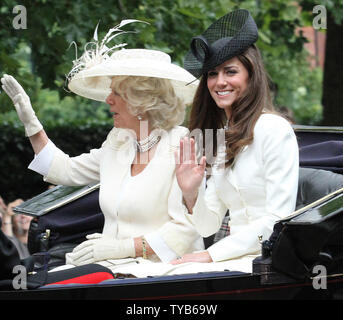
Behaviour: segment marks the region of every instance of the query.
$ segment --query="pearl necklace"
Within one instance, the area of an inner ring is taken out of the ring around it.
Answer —
[[[159,135],[151,134],[148,137],[142,140],[138,141],[137,140],[135,141],[137,149],[137,151],[142,153],[147,151],[149,150],[160,141],[161,137]]]

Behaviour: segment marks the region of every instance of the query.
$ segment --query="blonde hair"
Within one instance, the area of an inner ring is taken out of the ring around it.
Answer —
[[[175,93],[171,80],[151,77],[135,76],[114,76],[112,79],[112,89],[126,101],[129,112],[134,115],[145,115],[151,128],[155,129],[159,128],[169,130],[175,126],[183,123],[185,116],[185,104]]]

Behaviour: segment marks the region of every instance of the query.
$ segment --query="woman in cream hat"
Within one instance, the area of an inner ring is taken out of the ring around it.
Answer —
[[[204,251],[187,255],[173,262],[177,264],[190,261],[203,262],[215,262],[228,261],[227,268],[232,269],[229,262],[247,257],[253,258],[260,254],[262,240],[268,240],[276,221],[292,213],[295,208],[299,170],[297,141],[291,125],[275,112],[270,98],[267,73],[264,68],[260,53],[255,43],[258,37],[257,27],[248,10],[237,10],[227,14],[212,24],[203,34],[192,39],[191,48],[185,59],[184,67],[196,77],[202,77],[195,96],[190,117],[190,130],[199,129],[203,132],[209,128],[213,128],[215,162],[205,152],[197,160],[195,152],[195,140],[185,138],[180,143],[192,152],[180,153],[180,164],[177,168],[176,173],[188,210],[187,217],[195,226],[202,236],[207,237],[218,231],[227,212],[229,210],[229,228],[221,228],[231,231],[228,235]],[[206,165],[208,170],[207,188],[202,187]],[[251,272],[251,259],[246,259]],[[220,134],[223,139],[219,141]]]
[[[48,138],[31,105],[30,100],[21,86],[12,76],[4,75],[1,80],[3,89],[12,100],[35,152],[35,158],[29,167],[43,175],[44,180],[54,184],[69,185],[84,185],[100,181],[99,202],[105,218],[104,228],[102,234],[91,234],[67,256],[67,264],[78,265],[112,260],[109,264],[115,266],[118,259],[129,258],[128,261],[160,261],[167,262],[183,254],[203,248],[203,241],[185,215],[185,208],[182,202],[182,194],[175,177],[175,165],[174,152],[179,146],[180,138],[187,134],[188,130],[181,126],[185,113],[185,104],[191,101],[197,84],[194,77],[184,69],[171,63],[170,56],[160,51],[140,49],[107,48],[106,44],[112,37],[113,32],[132,20],[122,23],[107,34],[101,43],[96,41],[92,49],[86,51],[81,58],[76,60],[73,68],[68,76],[68,86],[71,91],[86,98],[106,102],[112,114],[114,125],[101,147],[76,157],[70,157],[57,147]]]

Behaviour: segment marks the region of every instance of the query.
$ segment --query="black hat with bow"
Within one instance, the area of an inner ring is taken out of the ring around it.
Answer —
[[[197,78],[212,69],[230,59],[242,53],[251,45],[257,41],[258,37],[258,30],[256,24],[249,11],[243,9],[239,9],[225,15],[212,24],[203,34],[192,38],[190,47],[191,49],[187,54],[184,61],[184,68]]]

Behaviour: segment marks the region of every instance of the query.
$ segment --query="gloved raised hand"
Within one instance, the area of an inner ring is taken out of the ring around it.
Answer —
[[[71,253],[66,253],[66,264],[72,264],[78,266],[82,265],[110,259],[118,259],[136,256],[133,238],[119,240],[111,238],[111,237],[97,233],[85,236],[88,240],[83,242],[74,249]]]
[[[31,105],[30,99],[22,87],[12,76],[6,74],[1,78],[2,88],[12,100],[18,114],[19,119],[21,120],[25,128],[26,136],[31,136],[39,132],[43,127],[36,116],[34,111]]]

